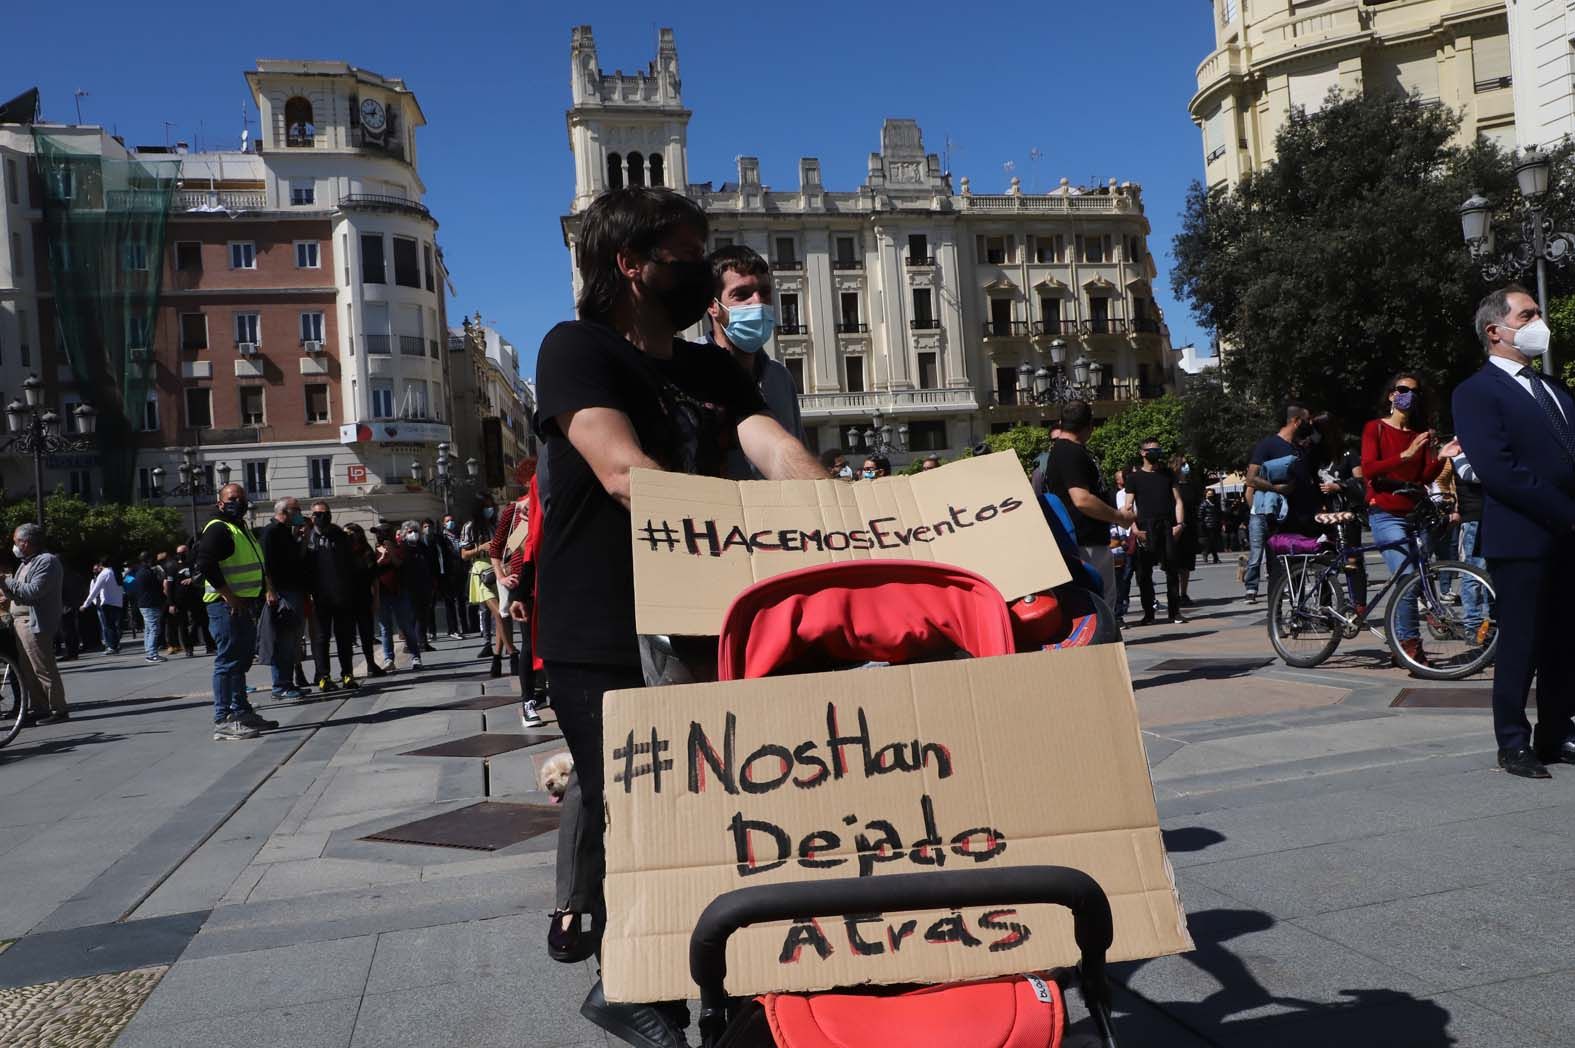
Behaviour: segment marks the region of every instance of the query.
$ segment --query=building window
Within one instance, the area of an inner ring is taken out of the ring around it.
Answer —
[[[648,158],[649,176],[649,186],[660,187],[664,185],[664,157],[659,153],[651,153]]]
[[[146,351],[151,344],[151,326],[147,316],[138,312],[134,312],[127,315],[127,340],[126,344],[129,349]]]
[[[401,415],[406,418],[425,419],[430,417],[428,407],[428,391],[426,382],[417,380],[406,383],[403,408]]]
[[[189,313],[180,315],[181,348],[187,350],[200,350],[208,348],[208,329],[206,315],[202,313]]]
[[[846,268],[857,264],[856,238],[849,236],[837,236],[835,243],[835,259],[839,266]]]
[[[287,147],[310,147],[314,145],[315,131],[313,107],[308,99],[297,95],[288,99],[285,104],[286,143]]]
[[[793,380],[795,391],[801,395],[805,390],[804,375],[804,358],[800,356],[786,357],[783,362]]]
[[[735,240],[730,236],[716,236],[714,240],[714,249],[719,249],[733,246]]]
[[[256,269],[256,250],[254,242],[231,242],[229,246],[232,269]]]
[[[1013,406],[1017,404],[1017,372],[1015,367],[996,367],[997,403],[1002,406]]]
[[[19,339],[20,343],[19,352],[21,366],[30,366],[31,353],[30,348],[28,316],[27,311],[23,309],[17,309]]]
[[[627,155],[626,161],[627,181],[629,186],[634,187],[645,186],[644,156],[638,152],[632,152]]]
[[[1111,259],[1111,245],[1109,236],[1093,235],[1080,238],[1083,244],[1082,261],[1086,264],[1103,264]]]
[[[846,392],[853,393],[860,393],[865,391],[864,369],[864,360],[862,356],[850,356],[845,359]]]
[[[990,309],[991,317],[989,334],[1000,336],[1008,336],[1013,334],[1013,315],[1012,302],[1009,298],[1001,297],[991,297],[990,302]]]
[[[929,260],[929,252],[926,234],[910,234],[908,238],[908,257],[911,263],[922,264]]]
[[[924,389],[935,389],[939,387],[938,358],[936,352],[921,352],[917,355],[919,388]]]
[[[150,392],[147,396],[144,406],[141,429],[146,432],[156,432],[160,430],[158,399],[156,393]]]
[[[1035,238],[1035,258],[1038,263],[1061,263],[1064,259],[1064,237],[1060,235],[1043,235]]]
[[[386,284],[383,238],[381,234],[365,233],[360,235],[363,283],[376,284]]]
[[[786,293],[778,296],[778,305],[781,317],[779,328],[783,333],[796,334],[802,330],[799,308],[799,297],[797,293]]]
[[[333,495],[332,457],[324,456],[308,458],[309,484],[309,496],[315,498],[329,497]]]
[[[242,424],[248,426],[262,426],[264,422],[264,398],[262,386],[242,386],[240,390],[240,410]]]
[[[290,180],[290,201],[292,206],[309,206],[315,204],[315,183],[311,180]]]
[[[129,242],[124,245],[125,251],[125,268],[130,271],[146,271],[148,267],[147,248],[145,244],[138,242]]]
[[[260,315],[255,313],[236,313],[235,318],[235,331],[237,344],[248,344],[256,345],[260,344]]]
[[[856,332],[859,327],[859,296],[857,292],[842,292],[839,297],[839,301],[841,313],[840,328],[846,332]]]
[[[175,246],[175,270],[183,272],[201,272],[202,266],[201,243],[196,241],[178,241]]]
[[[606,170],[607,188],[610,190],[623,188],[624,184],[622,158],[618,152],[608,153]]]
[[[942,421],[931,420],[909,422],[909,450],[916,452],[935,452],[945,450],[948,446],[946,423]]]
[[[373,384],[370,391],[372,415],[374,419],[390,419],[395,417],[394,392],[392,384],[385,382],[378,382]]]
[[[935,319],[932,309],[932,294],[930,288],[912,288],[913,310],[913,328],[918,329],[932,329],[939,326]]]
[[[206,388],[186,388],[185,393],[186,423],[188,427],[202,429],[212,427],[211,401],[210,390]]]
[[[68,395],[62,397],[59,413],[63,432],[68,435],[73,435],[79,432],[79,422],[75,414],[82,402],[80,396]]]
[[[324,314],[320,312],[308,312],[300,314],[301,342],[316,342],[320,343],[324,340],[323,335],[323,328]]]
[[[8,157],[5,161],[5,174],[7,197],[9,203],[14,205],[19,204],[19,186],[18,169],[14,159]]]
[[[327,384],[314,384],[305,386],[306,422],[311,423],[325,423],[330,421],[329,393]]]
[[[73,173],[70,167],[62,166],[53,173],[58,197],[63,201],[71,201],[74,196],[74,182]]]
[[[1039,301],[1044,333],[1058,333],[1061,328],[1061,301],[1059,297],[1051,295],[1042,295]]]
[[[795,239],[791,237],[779,237],[775,239],[776,258],[774,262],[775,266],[780,269],[797,269],[798,265]]]
[[[1142,261],[1143,255],[1141,237],[1137,236],[1124,237],[1125,245],[1125,254],[1127,262],[1138,263]]]
[[[248,494],[254,498],[259,495],[266,495],[268,491],[267,479],[268,475],[268,460],[252,460],[244,462],[244,481]]]
[[[433,250],[431,244],[422,244],[423,258],[424,285],[426,290],[430,292],[435,292],[435,274]]]
[[[395,279],[395,285],[416,288],[421,288],[418,243],[413,239],[396,236],[393,240],[393,248]]]
[[[295,243],[296,267],[300,268],[315,269],[320,268],[320,244],[316,241],[300,241]]]
[[[1005,236],[992,236],[984,238],[984,254],[986,262],[990,264],[1001,265],[1006,263],[1008,259],[1007,252],[1007,242]]]
[[[1110,298],[1102,296],[1096,296],[1089,299],[1091,323],[1091,332],[1098,334],[1106,333],[1110,330],[1109,319],[1109,310]]]
[[[1507,35],[1475,37],[1472,42],[1472,50],[1474,73],[1474,88],[1477,93],[1513,86],[1509,39]]]
[[[76,496],[89,503],[93,502],[93,492],[91,480],[92,475],[91,470],[81,469],[77,470],[70,470],[68,474],[68,486],[70,494]]]

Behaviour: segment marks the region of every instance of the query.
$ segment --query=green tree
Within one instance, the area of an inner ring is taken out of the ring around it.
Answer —
[[[1140,402],[1118,413],[1097,427],[1088,440],[1087,449],[1099,461],[1106,478],[1113,476],[1115,471],[1139,459],[1142,442],[1152,437],[1159,440],[1170,453],[1185,448],[1182,422],[1184,405],[1182,399],[1174,394],[1159,399]]]
[[[1183,446],[1196,465],[1209,472],[1226,473],[1243,470],[1256,442],[1276,428],[1273,408],[1229,391],[1217,372],[1206,372],[1189,378],[1181,395],[1182,409],[1181,429]]]
[[[1375,93],[1348,98],[1333,94],[1316,115],[1295,109],[1276,139],[1277,160],[1232,188],[1192,186],[1174,250],[1173,288],[1226,348],[1225,377],[1230,389],[1266,405],[1294,396],[1340,417],[1349,433],[1373,413],[1377,389],[1396,369],[1416,370],[1443,394],[1434,400],[1447,413],[1449,389],[1481,365],[1481,352],[1470,326],[1474,308],[1487,288],[1461,242],[1458,206],[1476,189],[1505,208],[1499,244],[1518,242],[1519,232],[1508,225],[1516,198],[1510,160],[1485,139],[1463,148],[1452,145],[1461,123],[1458,114],[1409,99]],[[1572,148],[1556,151],[1550,212],[1563,213],[1574,190],[1564,176]]]
[[[92,560],[106,555],[125,564],[142,552],[171,550],[186,538],[186,527],[179,511],[173,508],[107,503],[91,506],[80,497],[57,491],[45,498],[45,531],[48,548],[68,561],[85,568]],[[0,521],[9,536],[18,525],[34,521],[36,508],[32,497],[0,502]]]
[[[1575,339],[1575,294],[1550,301],[1547,320],[1553,336],[1553,343],[1559,359],[1565,361],[1560,367],[1561,377],[1566,384],[1575,384]]]
[[[1026,473],[1032,473],[1037,457],[1048,450],[1050,443],[1050,432],[1044,426],[1021,423],[1004,432],[992,434],[985,441],[992,453],[1009,450],[1015,452]],[[963,457],[971,457],[971,450]]]

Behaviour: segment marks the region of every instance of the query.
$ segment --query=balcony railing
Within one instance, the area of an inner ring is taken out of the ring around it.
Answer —
[[[776,330],[777,334],[793,336],[801,335],[806,333],[803,325],[796,321],[791,322],[785,322],[777,325]]]
[[[870,413],[876,410],[889,413],[900,411],[917,410],[928,412],[945,411],[977,411],[978,404],[972,388],[957,389],[934,389],[875,392],[866,391],[801,394],[799,400],[801,412],[822,416],[842,414]]]
[[[936,330],[941,328],[941,321],[937,318],[931,317],[929,318],[917,318],[910,321],[910,327],[914,330]]]
[[[1474,93],[1480,93],[1500,89],[1512,87],[1513,81],[1512,75],[1496,78],[1479,80],[1474,83]]]
[[[1155,318],[1137,318],[1132,323],[1134,332],[1142,334],[1161,334],[1161,329],[1160,321]]]
[[[415,214],[425,218],[430,218],[430,212],[422,202],[395,195],[358,193],[345,195],[340,200],[340,208],[354,208],[400,210]]]
[[[425,352],[424,339],[420,336],[398,335],[401,355],[416,356],[423,356]]]
[[[789,272],[798,271],[803,268],[803,264],[802,260],[791,258],[773,260],[771,266],[774,271],[783,272]]]
[[[369,333],[364,335],[366,350],[367,354],[387,355],[391,353],[391,337],[386,334],[373,334]]]
[[[1124,319],[1106,318],[1089,320],[1084,323],[1084,333],[1092,335],[1117,335],[1126,334],[1130,328],[1130,322]]]
[[[836,329],[839,334],[853,334],[866,333],[870,330],[868,324],[860,322],[850,321],[837,322]]]
[[[833,258],[831,262],[831,268],[834,270],[852,270],[861,269],[863,265],[862,260],[856,259]]]
[[[983,333],[985,338],[1000,337],[1022,337],[1028,335],[1029,325],[1027,321],[1012,320],[1014,321],[986,321],[983,326]]]
[[[1079,332],[1079,323],[1074,320],[1041,320],[1033,323],[1033,333],[1037,336],[1075,335]]]
[[[1135,209],[1137,200],[1125,195],[1102,192],[1088,192],[1080,195],[1060,195],[971,194],[960,197],[964,210],[990,212],[1085,213],[1092,212],[1113,213]]]
[[[170,206],[172,211],[237,211],[260,210],[266,208],[266,193],[262,190],[179,190],[172,193]]]
[[[907,267],[932,267],[936,264],[934,256],[915,256],[911,255],[906,258]]]

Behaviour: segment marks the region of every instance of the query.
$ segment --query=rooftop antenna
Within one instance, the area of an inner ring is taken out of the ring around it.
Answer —
[[[249,126],[249,111],[247,103],[244,98],[241,107],[243,126],[243,130],[241,138],[241,152],[248,152]]]
[[[163,122],[165,137],[165,145],[167,151],[170,146],[170,130],[175,124],[171,121],[165,120]]]
[[[80,125],[83,123],[81,111],[81,98],[90,94],[87,90],[79,88],[74,90],[76,108],[77,124]]]
[[[944,141],[944,160],[945,174],[949,175],[953,172],[952,161],[952,153],[963,151],[963,147],[950,138],[948,134]]]

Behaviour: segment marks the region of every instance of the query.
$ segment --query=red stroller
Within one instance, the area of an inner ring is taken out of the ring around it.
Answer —
[[[754,887],[723,894],[707,907],[690,937],[690,974],[700,989],[700,1029],[706,1048],[844,1048],[892,1044],[962,1048],[1056,1048],[1063,1044],[1065,1010],[1057,974],[1041,973],[936,987],[876,988],[861,993],[771,994],[747,1001],[729,999],[724,988],[726,940],[741,927],[772,920],[970,906],[1051,903],[1070,908],[1081,959],[1075,974],[1102,1044],[1113,1048],[1105,956],[1113,938],[1110,906],[1098,883],[1079,870],[1042,866],[978,871],[921,873]],[[741,593],[728,611],[718,646],[718,677],[729,680],[883,663],[907,663],[1106,642],[1115,639],[1113,617],[1097,596],[1075,586],[1009,604],[989,582],[972,572],[946,565],[906,561],[861,561],[808,568],[766,580]]]

